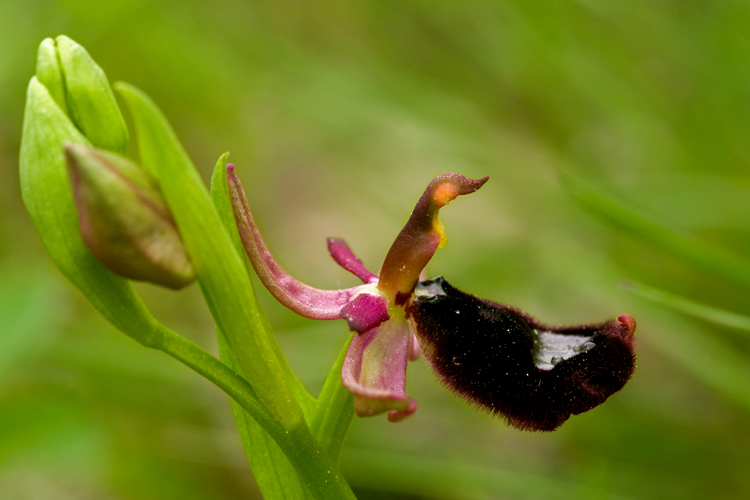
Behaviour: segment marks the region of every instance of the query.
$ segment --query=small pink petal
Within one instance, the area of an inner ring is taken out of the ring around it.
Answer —
[[[330,237],[327,242],[329,253],[336,263],[359,278],[366,284],[373,283],[378,281],[378,277],[367,269],[361,261],[353,252],[343,239]]]

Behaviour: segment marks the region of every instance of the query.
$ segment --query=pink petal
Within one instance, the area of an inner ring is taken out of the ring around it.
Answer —
[[[339,265],[359,278],[366,284],[374,283],[378,281],[378,277],[367,269],[361,261],[352,251],[343,239],[331,237],[327,239],[328,249],[331,256]]]
[[[348,350],[342,369],[342,383],[354,396],[355,411],[360,416],[372,416],[388,411],[388,419],[392,422],[396,422],[415,412],[417,407],[416,402],[405,394],[406,372],[412,334],[409,324],[402,318],[393,318],[362,334],[355,335]]]

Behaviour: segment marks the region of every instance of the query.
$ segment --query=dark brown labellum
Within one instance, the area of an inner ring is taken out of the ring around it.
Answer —
[[[634,342],[635,321],[625,314],[617,320],[599,324],[569,327],[551,327],[540,323],[518,309],[489,301],[460,291],[439,277],[418,283],[407,312],[414,324],[421,348],[441,381],[455,393],[476,406],[504,416],[510,425],[523,430],[552,431],[574,414],[585,412],[600,404],[624,386],[635,369]]]

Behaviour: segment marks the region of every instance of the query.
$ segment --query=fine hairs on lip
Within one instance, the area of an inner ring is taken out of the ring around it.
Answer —
[[[625,314],[617,320],[599,324],[571,327],[552,327],[544,325],[517,309],[476,297],[458,290],[442,278],[420,282],[414,300],[407,310],[416,326],[416,333],[425,356],[441,381],[453,392],[475,406],[504,417],[510,425],[523,430],[551,431],[559,427],[572,415],[584,412],[602,403],[626,384],[635,369],[634,338],[635,321]],[[550,333],[562,339],[570,339],[571,347],[552,364],[540,365],[534,354],[544,347],[539,332]]]

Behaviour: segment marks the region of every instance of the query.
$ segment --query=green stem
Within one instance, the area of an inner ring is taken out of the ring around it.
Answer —
[[[341,384],[341,368],[353,335],[348,340],[341,351],[334,365],[329,372],[318,400],[313,418],[310,425],[311,430],[323,448],[334,461],[338,462],[344,442],[354,416],[353,395]]]
[[[162,325],[158,325],[156,339],[151,341],[149,347],[162,351],[190,368],[210,381],[240,404],[251,416],[270,432],[279,435],[285,435],[283,427],[274,417],[268,409],[261,404],[249,383],[242,377],[218,359],[189,340],[170,330]]]
[[[209,380],[240,404],[273,438],[315,496],[322,499],[346,498],[353,499],[354,497],[327,451],[322,448],[306,426],[288,429],[260,403],[249,383],[219,360],[192,342],[159,324],[155,335],[149,338],[149,347],[160,350],[181,362]]]

